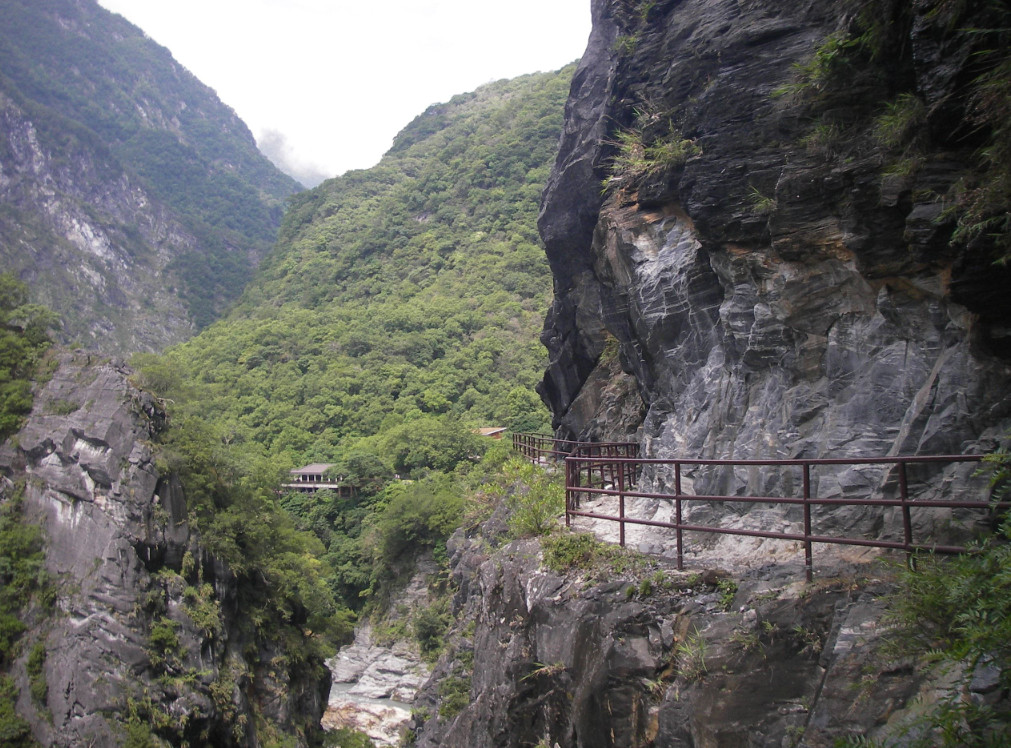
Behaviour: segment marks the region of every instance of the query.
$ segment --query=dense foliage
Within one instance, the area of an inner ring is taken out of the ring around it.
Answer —
[[[33,599],[46,609],[52,602],[52,587],[45,571],[42,533],[37,526],[25,522],[21,510],[21,487],[14,487],[10,496],[0,496],[0,744],[7,746],[35,746],[28,722],[16,714],[14,706],[18,695],[14,680],[6,674],[20,646],[19,641],[30,625],[25,613]],[[8,273],[0,273],[0,442],[17,431],[32,405],[32,381],[40,357],[49,345],[47,330],[55,321],[54,315],[42,307],[27,303],[28,288]],[[35,695],[38,679],[33,677],[32,686]]]
[[[30,112],[40,146],[55,159],[74,159],[82,146],[100,155],[99,166],[112,179],[123,168],[144,180],[156,198],[172,207],[201,245],[175,260],[172,269],[181,282],[180,291],[199,327],[211,323],[240,292],[252,274],[253,259],[264,255],[274,240],[281,213],[281,201],[297,189],[297,183],[277,170],[258,151],[248,128],[210,90],[174,61],[170,54],[121,17],[110,13],[93,2],[6,0],[0,3],[0,91]],[[96,205],[96,220],[115,222]]]
[[[915,567],[902,571],[900,591],[891,597],[891,617],[896,626],[894,639],[898,653],[928,657],[955,674],[954,685],[914,723],[906,727],[895,744],[919,746],[1006,746],[1011,738],[1011,705],[1007,702],[1011,686],[1011,520],[1004,511],[997,535],[984,541],[974,552],[953,558],[921,555]],[[995,501],[1007,501],[1011,496],[1011,454],[1002,450],[988,456]],[[973,679],[988,671],[995,677],[1001,699],[984,701],[963,697]]]
[[[249,635],[265,642],[284,643],[289,665],[298,665],[328,653],[329,646],[349,633],[349,619],[340,609],[326,583],[331,573],[322,558],[324,550],[316,537],[298,527],[276,499],[276,473],[264,463],[222,443],[213,426],[201,420],[182,416],[174,418],[160,448],[159,467],[165,474],[178,476],[185,490],[189,521],[199,534],[202,546],[239,578],[239,603]],[[303,642],[303,630],[313,633]]]
[[[32,402],[31,381],[39,358],[49,345],[47,329],[55,323],[55,316],[44,308],[28,302],[28,287],[8,273],[0,273],[0,442],[19,429],[23,417],[30,411]]]
[[[571,69],[492,84],[429,109],[399,135],[390,153],[374,169],[350,173],[291,199],[278,246],[231,315],[171,352],[160,363],[166,375],[188,382],[193,409],[227,429],[229,441],[264,449],[283,466],[336,459],[353,450],[380,456],[401,474],[451,470],[474,449],[470,428],[489,424],[528,430],[544,426],[548,415],[532,390],[546,362],[537,337],[550,294],[550,276],[534,225],[540,196],[557,144]]]
[[[257,738],[264,744],[281,744],[282,734],[292,729],[305,736],[319,731],[307,714],[291,714],[288,728],[277,724],[263,711],[264,700],[275,698],[278,683],[288,682],[311,686],[324,678],[324,661],[350,634],[353,615],[336,598],[328,582],[332,576],[318,537],[300,527],[278,502],[276,472],[262,460],[226,445],[212,424],[170,409],[167,428],[158,434],[154,450],[158,471],[185,496],[188,525],[199,544],[184,552],[180,565],[159,567],[136,607],[137,619],[146,628],[148,665],[167,696],[137,690],[119,707],[129,746],[192,744],[196,727],[188,724],[191,713],[179,714],[168,706],[180,690],[193,690],[212,700],[217,719],[200,733],[201,744],[246,744],[254,719]],[[218,667],[212,671],[204,666],[208,651]],[[240,688],[252,698],[236,700]],[[180,628],[185,624],[190,633],[184,637]],[[149,386],[141,374],[139,385]]]
[[[44,569],[43,535],[38,527],[24,521],[21,509],[20,491],[15,490],[13,495],[0,502],[0,744],[7,746],[37,746],[31,735],[30,725],[14,711],[18,692],[13,680],[7,672],[21,645],[19,641],[30,625],[25,613],[33,600],[41,605],[42,609],[48,609],[52,602],[52,585]]]
[[[292,491],[276,492],[284,476],[274,457],[253,445],[234,441],[232,432],[192,411],[187,384],[161,360],[151,357],[139,376],[141,385],[165,396],[171,407],[171,427],[163,438],[158,465],[164,473],[178,476],[185,490],[191,524],[199,531],[202,545],[240,577],[266,583],[244,585],[239,598],[246,623],[254,628],[253,635],[275,642],[294,635],[297,664],[325,651],[328,644],[346,638],[352,621],[362,609],[384,610],[392,593],[412,572],[418,555],[429,550],[445,561],[444,541],[464,520],[465,496],[502,480],[497,474],[509,454],[509,443],[486,440],[451,419],[432,423],[432,434],[420,434],[411,445],[407,434],[395,428],[375,441],[394,464],[415,453],[429,456],[418,480],[397,480],[388,461],[370,452],[350,451],[334,464],[326,477],[347,490]],[[308,644],[295,642],[300,627],[315,632]]]

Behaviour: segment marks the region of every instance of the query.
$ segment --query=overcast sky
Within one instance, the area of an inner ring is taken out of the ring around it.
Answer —
[[[582,55],[590,29],[590,0],[386,0],[371,3],[359,0],[98,0],[101,5],[124,16],[165,47],[246,121],[264,152],[304,183],[374,165],[390,146],[396,133],[427,107],[491,81],[561,67]]]

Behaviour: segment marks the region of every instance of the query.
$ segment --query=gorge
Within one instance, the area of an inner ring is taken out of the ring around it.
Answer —
[[[588,48],[574,77],[558,159],[545,192],[539,223],[554,277],[554,298],[542,338],[552,359],[539,390],[552,409],[557,436],[570,439],[638,441],[645,457],[772,458],[992,452],[1009,430],[1008,363],[1005,341],[1007,269],[994,261],[1007,234],[972,235],[956,195],[980,176],[979,148],[986,141],[972,87],[986,77],[984,30],[1008,15],[1004,7],[941,3],[598,2]],[[443,665],[443,679],[459,671],[472,647],[471,701],[456,716],[419,723],[420,745],[830,745],[877,738],[883,744],[931,744],[942,739],[915,716],[950,685],[930,683],[922,663],[883,656],[882,567],[843,563],[809,589],[752,556],[724,613],[705,595],[719,580],[682,582],[689,592],[639,601],[636,577],[612,570],[588,582],[586,572],[558,576],[543,568],[546,549],[513,541],[492,552],[478,537],[457,540],[454,572],[461,587],[454,604],[477,629]],[[695,491],[731,495],[745,487],[747,475],[712,486],[700,475]],[[994,672],[972,680],[994,696],[965,691],[966,699],[1002,699]],[[711,557],[733,565],[739,540],[706,545]],[[863,491],[881,477],[836,486],[844,494]],[[420,697],[435,708],[440,691],[432,685]],[[787,645],[777,632],[787,628],[800,638]],[[933,484],[942,493],[952,476],[936,475]]]
[[[374,740],[424,746],[822,746],[943,744],[938,714],[951,714],[948,746],[1008,736],[1007,607],[984,610],[991,639],[939,669],[922,652],[898,651],[904,586],[936,602],[963,583],[979,598],[1007,575],[1001,544],[978,576],[923,558],[918,578],[900,555],[821,549],[811,582],[795,545],[722,538],[694,545],[686,570],[676,569],[665,530],[638,532],[626,550],[599,541],[588,522],[566,531],[558,518],[561,470],[519,465],[473,430],[494,423],[520,432],[548,425],[559,439],[636,442],[645,458],[760,459],[994,453],[1011,428],[1007,215],[1008,4],[947,0],[592,0],[593,32],[577,66],[496,83],[430,108],[407,127],[376,169],[351,173],[289,198],[275,248],[235,241],[227,251],[256,247],[258,271],[229,312],[186,344],[129,363],[92,351],[55,351],[42,365],[30,416],[0,451],[0,532],[30,539],[18,560],[33,579],[1,630],[0,735],[18,745],[369,745],[353,717],[323,717],[335,645],[356,642],[333,667],[365,697],[393,695],[405,725]],[[66,203],[92,167],[30,147],[33,109],[5,87],[0,93],[9,148],[0,151],[5,205],[25,216],[28,196],[57,183]],[[151,233],[169,266],[186,222],[146,193],[135,165],[112,180],[167,221],[121,215],[102,231]],[[362,482],[360,497],[276,494],[281,474],[305,462],[339,463]],[[691,472],[690,491],[731,496],[790,490],[777,475]],[[956,467],[917,476],[916,495],[990,499],[987,478]],[[895,488],[891,474],[854,470],[821,478],[822,494],[852,499]],[[744,528],[795,522],[793,513],[704,507],[698,517]],[[972,525],[950,512],[919,527],[937,541],[1000,529],[999,516]],[[151,296],[152,316],[188,335],[196,324],[185,299]],[[837,510],[834,521],[882,537],[896,522],[859,506]],[[126,349],[151,350],[180,338],[165,331],[120,336]],[[671,485],[665,468],[647,466],[638,477],[648,489]],[[4,240],[22,247],[33,223],[4,223]],[[268,174],[261,207],[291,187]],[[933,619],[920,632],[941,650],[946,641]],[[639,508],[664,519],[670,505],[649,498]],[[382,679],[384,668],[407,673],[402,689]]]

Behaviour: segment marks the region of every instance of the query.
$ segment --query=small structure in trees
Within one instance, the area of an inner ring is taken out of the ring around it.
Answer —
[[[479,435],[497,440],[501,440],[507,429],[507,427],[483,427],[476,430]]]
[[[336,466],[332,463],[314,463],[290,471],[291,482],[282,484],[283,489],[296,491],[304,493],[313,493],[320,490],[331,490],[343,497],[352,497],[358,494],[357,487],[349,483],[343,475],[336,475],[330,470]]]

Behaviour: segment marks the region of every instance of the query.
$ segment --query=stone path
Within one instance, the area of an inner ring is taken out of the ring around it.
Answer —
[[[805,551],[801,542],[730,535],[684,532],[684,563],[686,571],[720,568],[737,573],[743,573],[776,565],[797,566],[802,574]],[[834,575],[874,561],[887,552],[880,549],[841,545],[815,544],[813,548],[814,575]],[[663,528],[626,524],[626,547],[676,562],[675,531]],[[754,509],[746,514],[721,518],[720,525],[731,529],[762,529],[783,532],[803,532],[800,523],[787,520],[780,513],[765,509]],[[627,499],[625,515],[637,518],[673,522],[673,511],[668,503],[639,499]],[[578,531],[592,532],[602,540],[617,544],[619,540],[619,522],[583,517],[572,517],[571,528]],[[612,516],[618,516],[618,500],[616,496],[596,495],[581,502],[580,510]]]

